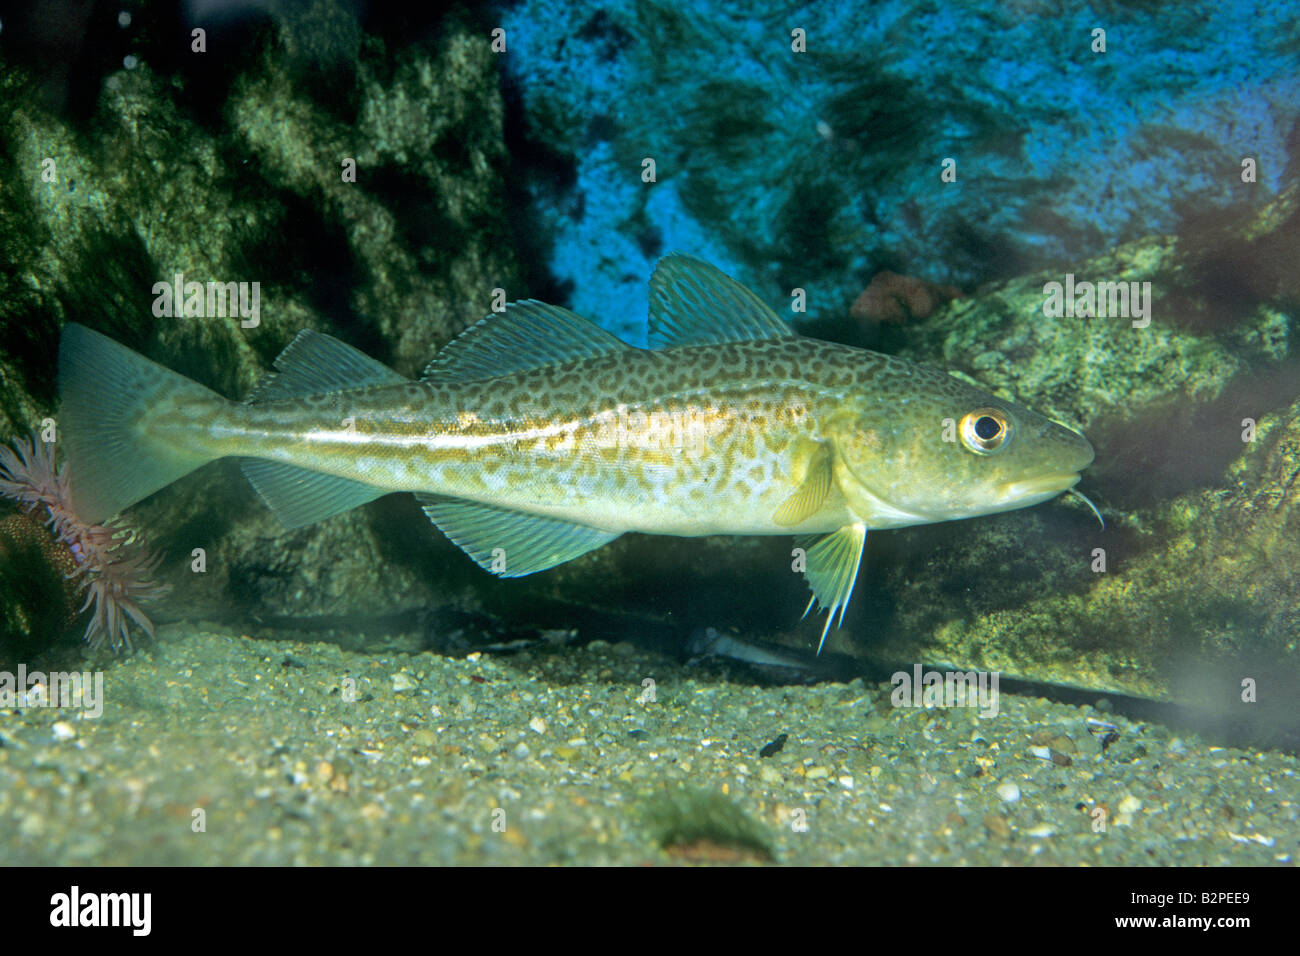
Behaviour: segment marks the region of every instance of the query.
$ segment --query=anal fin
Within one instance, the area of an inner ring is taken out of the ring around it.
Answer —
[[[867,533],[867,526],[859,521],[845,526],[807,547],[805,576],[813,593],[804,614],[805,618],[815,605],[828,611],[818,648],[820,654],[832,622],[838,615],[837,628],[842,624],[844,613],[852,594]]]
[[[386,494],[385,490],[349,479],[312,471],[291,465],[260,459],[246,458],[240,463],[244,474],[284,526],[291,529],[308,525],[367,503]]]
[[[622,534],[571,522],[433,494],[417,494],[416,498],[431,521],[482,568],[503,577],[522,577],[570,561],[613,540]]]

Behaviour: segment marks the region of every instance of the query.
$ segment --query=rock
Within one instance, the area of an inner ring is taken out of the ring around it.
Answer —
[[[998,813],[987,813],[982,818],[982,823],[992,838],[1004,840],[1011,836],[1011,827],[1005,817]]]
[[[394,693],[406,693],[414,690],[419,687],[419,682],[411,675],[404,671],[400,671],[392,675],[391,680]]]
[[[1293,187],[1243,222],[1229,220],[1214,233],[1141,239],[1073,269],[1080,278],[1151,282],[1156,291],[1151,325],[1138,330],[1126,319],[1048,319],[1043,316],[1044,284],[1062,277],[1047,271],[1001,284],[948,304],[931,322],[914,328],[906,357],[945,365],[1086,433],[1098,451],[1080,486],[1096,500],[1107,520],[1107,530],[1055,503],[990,519],[906,529],[906,548],[877,535],[875,587],[887,593],[896,614],[875,626],[867,655],[884,660],[943,660],[1009,675],[1144,696],[1206,702],[1206,674],[1295,673],[1300,621],[1293,612],[1300,595],[1291,569],[1300,565],[1300,381],[1284,299],[1294,279],[1270,248],[1295,244],[1300,236],[1300,187]],[[1205,292],[1208,273],[1257,254],[1265,258],[1249,272],[1253,295],[1225,302]],[[1237,696],[1224,678],[1207,697],[1226,704]],[[994,354],[970,377],[972,356]]]
[[[443,343],[488,312],[494,287],[524,295],[505,234],[503,107],[494,55],[472,28],[449,16],[435,45],[360,37],[343,4],[329,30],[293,4],[275,12],[265,50],[229,61],[229,99],[219,119],[195,114],[192,101],[142,53],[136,69],[114,71],[100,87],[88,131],[74,129],[12,65],[0,69],[0,139],[15,150],[4,162],[9,188],[0,197],[0,250],[9,266],[0,280],[0,442],[25,434],[56,408],[54,357],[62,323],[80,320],[236,400],[245,397],[283,346],[303,327],[338,335],[404,374],[415,375]],[[276,618],[382,615],[439,602],[447,583],[428,569],[444,567],[455,550],[443,543],[412,502],[382,502],[298,531],[283,530],[230,462],[208,467],[128,511],[165,558],[160,574],[174,589],[161,615]],[[179,274],[192,281],[258,282],[259,324],[242,328],[240,316],[156,318],[154,284]],[[340,119],[340,99],[362,104],[355,119]],[[194,548],[205,549],[206,570],[190,570]],[[343,159],[356,162],[355,183],[342,177]],[[52,156],[55,181],[39,178]]]

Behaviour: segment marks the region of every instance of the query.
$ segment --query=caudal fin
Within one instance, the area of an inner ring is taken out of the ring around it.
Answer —
[[[138,354],[119,343],[78,324],[69,324],[63,330],[59,351],[59,385],[61,402],[58,419],[61,442],[66,454],[74,508],[84,521],[101,522],[206,463],[213,456],[157,439],[147,428],[160,411],[200,403],[226,404],[224,399],[205,387]]]

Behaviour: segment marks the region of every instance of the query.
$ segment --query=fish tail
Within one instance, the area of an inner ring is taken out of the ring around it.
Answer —
[[[80,325],[68,324],[63,330],[59,350],[59,387],[61,398],[58,422],[68,465],[73,506],[79,517],[88,522],[101,522],[218,456],[207,450],[181,447],[151,435],[149,426],[161,410],[181,404],[209,403],[215,413],[228,402],[211,390],[140,355],[117,342]]]

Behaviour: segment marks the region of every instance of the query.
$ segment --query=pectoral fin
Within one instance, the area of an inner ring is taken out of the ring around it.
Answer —
[[[807,547],[805,576],[813,593],[804,614],[805,618],[815,605],[828,611],[818,648],[819,655],[832,622],[838,612],[837,629],[841,623],[853,590],[867,533],[866,524],[854,523],[845,526]]]
[[[826,499],[832,486],[832,458],[828,445],[817,442],[816,447],[808,449],[803,457],[806,462],[801,483],[797,491],[784,502],[774,515],[774,521],[778,524],[787,527],[797,526],[820,510]]]

